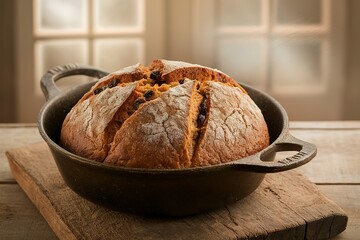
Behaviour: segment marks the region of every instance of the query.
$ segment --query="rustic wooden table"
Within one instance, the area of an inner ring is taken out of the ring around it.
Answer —
[[[354,121],[350,122],[290,122],[291,133],[298,138],[311,142],[317,145],[318,149],[318,155],[308,164],[299,168],[299,171],[309,178],[312,182],[316,183],[321,190],[325,194],[345,210],[349,217],[348,225],[346,230],[333,239],[360,239],[360,156],[358,152],[360,148],[360,121]],[[0,124],[0,239],[56,239],[56,237],[47,223],[19,186],[12,176],[8,164],[5,154],[6,149],[24,146],[28,144],[42,141],[35,124]]]

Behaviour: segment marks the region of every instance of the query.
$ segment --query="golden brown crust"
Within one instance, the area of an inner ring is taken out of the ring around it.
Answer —
[[[269,138],[267,126],[260,110],[247,94],[244,94],[240,89],[231,87],[226,85],[214,82],[207,82],[208,86],[209,110],[207,122],[199,142],[199,146],[193,158],[192,166],[201,166],[218,164],[231,161],[254,154],[269,145]]]
[[[191,96],[195,86],[194,81],[190,81],[172,88],[153,101],[147,102],[142,105],[137,112],[130,117],[123,125],[121,129],[117,132],[108,155],[104,162],[111,164],[132,167],[155,168],[178,168],[190,166],[192,150],[184,148],[188,141],[192,141],[192,139],[188,139],[190,132],[189,115],[191,100]]]
[[[109,74],[101,79],[93,86],[89,92],[84,95],[80,101],[81,101],[88,98],[94,94],[95,89],[108,86],[111,82],[115,80],[120,84],[128,83],[140,80],[144,78],[148,73],[148,69],[142,65],[140,64],[136,64],[131,66],[130,66]]]
[[[61,133],[61,145],[75,154],[108,164],[131,167],[144,168],[184,168],[217,164],[235,160],[255,153],[266,147],[269,143],[269,136],[266,124],[260,110],[241,86],[228,76],[220,71],[201,66],[188,63],[163,60],[155,60],[148,68],[138,64],[108,75],[93,86],[89,92],[84,95],[68,114],[64,121]]]
[[[130,95],[135,87],[136,83],[132,83],[124,87],[116,87],[107,89],[100,93],[90,98],[80,101],[69,113],[64,120],[61,132],[61,145],[70,151],[79,155],[98,161],[103,161],[107,154],[106,149],[106,143],[104,140],[104,136],[106,133],[106,129],[117,111]]]
[[[240,88],[244,92],[246,92],[236,81],[224,73],[218,70],[205,67],[200,65],[183,62],[179,61],[159,60],[154,60],[150,66],[150,70],[160,70],[162,73],[162,78],[164,82],[169,82],[178,81],[178,79],[185,79],[183,78],[195,79],[199,81],[210,81],[208,80],[215,81],[225,83]]]

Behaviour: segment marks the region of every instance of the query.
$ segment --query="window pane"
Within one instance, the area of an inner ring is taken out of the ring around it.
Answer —
[[[260,87],[264,83],[264,79],[266,68],[266,40],[261,38],[244,38],[246,39],[238,38],[230,38],[228,39],[220,39],[218,43],[217,50],[217,67],[232,77],[237,81],[247,83],[251,85],[256,85]]]
[[[216,16],[218,16],[218,26],[242,26],[261,25],[261,0],[217,0],[215,3],[215,11],[217,11]]]
[[[87,0],[36,0],[34,6],[36,10],[34,14],[36,14],[35,19],[37,19],[36,23],[36,31],[38,34],[57,33],[68,33],[79,32],[83,33],[86,32],[87,22]]]
[[[118,70],[124,67],[132,65],[136,63],[143,63],[144,57],[144,53],[143,40],[139,38],[131,38],[127,39],[98,39],[94,40],[94,62],[95,66],[108,71],[111,72]]]
[[[134,31],[141,31],[142,27],[143,11],[143,0],[95,0],[94,8],[95,14],[95,31],[98,32],[133,30]]]
[[[51,68],[57,66],[64,65],[69,63],[88,64],[88,42],[85,40],[43,40],[35,42],[35,85],[36,93],[42,95],[40,90],[39,83],[40,79],[45,72]],[[66,88],[83,82],[88,79],[85,77],[69,77],[58,82],[57,81],[57,86],[61,88]]]
[[[321,24],[321,0],[275,0],[275,23],[281,25],[300,25],[317,24]]]
[[[321,40],[315,39],[278,39],[273,41],[272,52],[273,50],[272,60],[272,82],[274,88],[293,88],[306,86],[309,88],[321,84]]]

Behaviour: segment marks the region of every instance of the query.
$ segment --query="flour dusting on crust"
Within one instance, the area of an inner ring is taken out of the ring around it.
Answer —
[[[154,60],[152,64],[148,67],[137,64],[110,74],[97,82],[79,101],[72,109],[64,120],[61,132],[60,143],[64,148],[78,155],[107,164],[139,168],[184,168],[219,164],[236,160],[260,151],[269,145],[269,135],[266,123],[261,111],[242,87],[233,79],[220,71],[203,66],[182,62],[162,60]]]
[[[105,90],[99,94],[78,103],[78,105],[72,109],[65,119],[61,133],[61,143],[70,150],[87,157],[100,161],[104,159],[107,153],[103,141],[105,130],[111,120],[113,119],[114,115],[119,108],[129,96],[135,87],[136,83],[133,83],[124,87],[116,87]]]
[[[228,86],[224,84],[213,82],[208,82],[209,89],[210,109],[208,120],[207,127],[201,140],[199,149],[193,160],[193,166],[200,166],[217,164],[234,160],[256,153],[265,147],[269,144],[269,138],[265,121],[260,110],[247,94],[245,94],[239,89]]]
[[[166,168],[172,167],[175,168],[183,167],[182,154],[184,143],[187,131],[187,119],[189,108],[190,97],[194,87],[194,81],[189,81],[181,85],[172,88],[163,94],[158,98],[141,106],[139,110],[126,121],[116,135],[109,154],[104,162],[112,164],[133,167]]]

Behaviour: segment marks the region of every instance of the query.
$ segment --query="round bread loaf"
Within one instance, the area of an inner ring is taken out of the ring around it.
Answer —
[[[217,70],[202,66],[178,61],[154,60],[150,67],[145,67],[140,64],[128,67],[113,73],[99,80],[78,102],[67,115],[63,123],[60,139],[60,143],[64,148],[73,153],[97,161],[114,165],[138,168],[185,168],[218,164],[236,160],[255,153],[269,145],[269,135],[266,123],[260,110],[241,86],[229,76]]]

